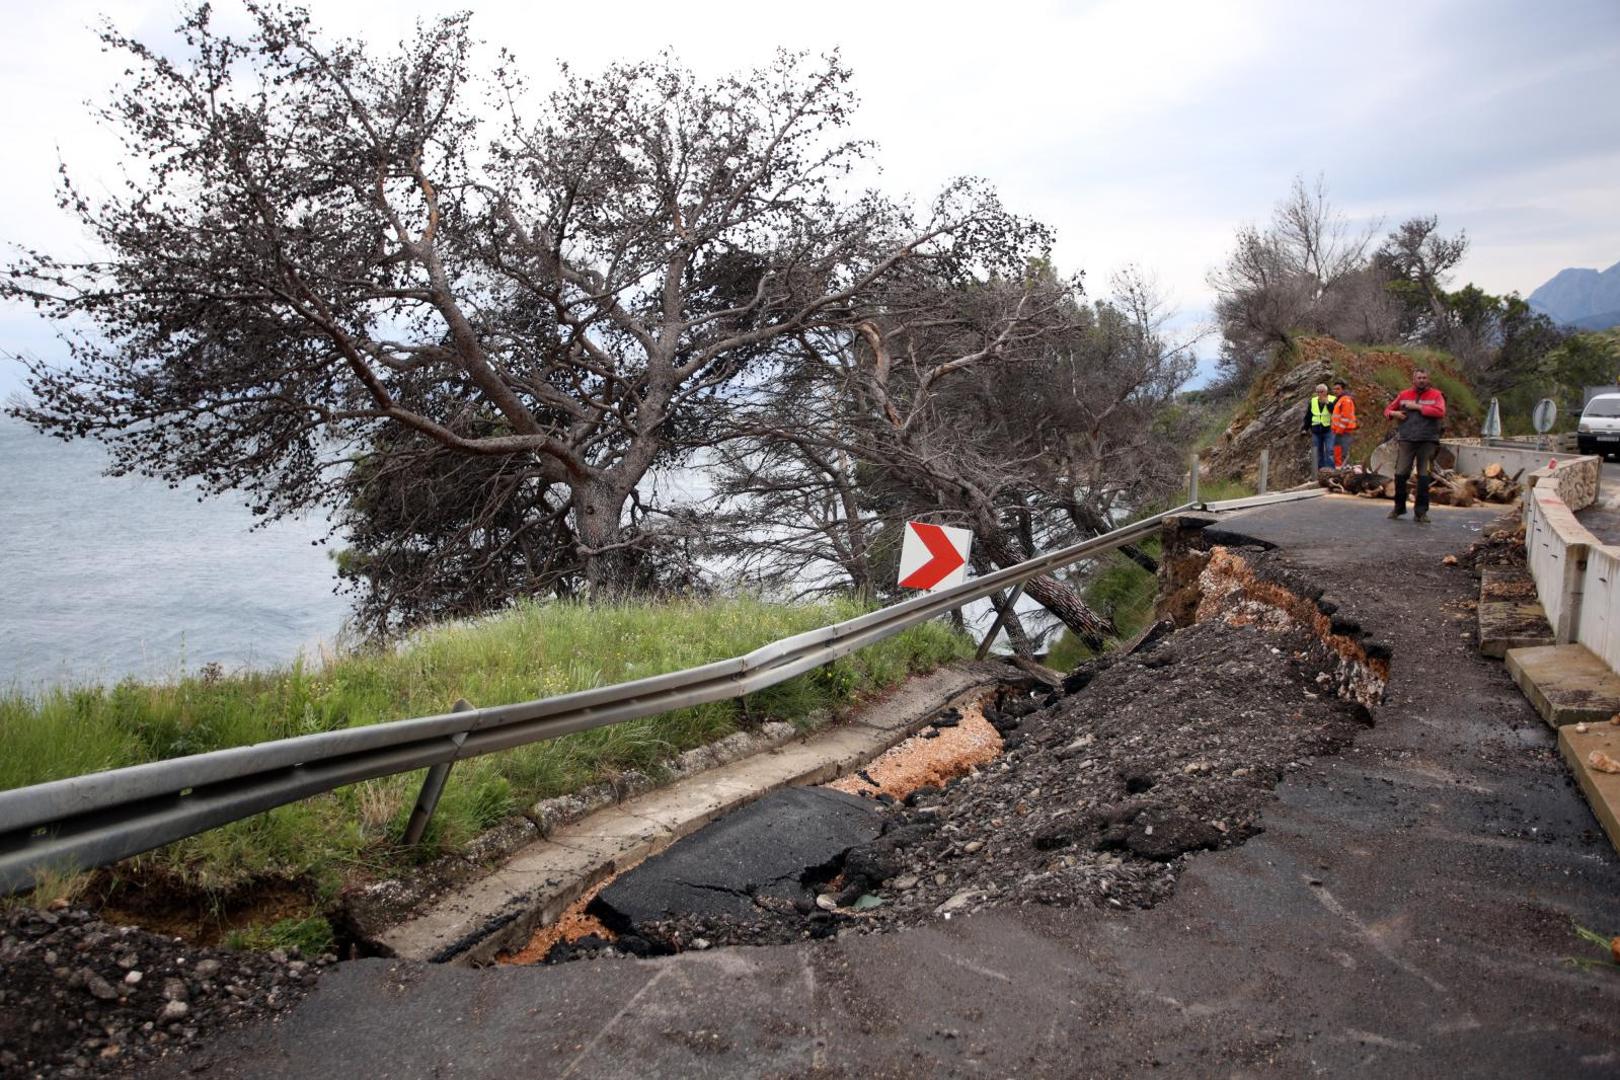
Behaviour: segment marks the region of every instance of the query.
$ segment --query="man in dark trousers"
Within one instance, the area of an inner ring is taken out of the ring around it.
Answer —
[[[1313,460],[1315,469],[1332,468],[1334,438],[1332,428],[1332,414],[1335,398],[1329,394],[1326,384],[1317,384],[1313,396],[1308,400],[1302,428],[1313,439]]]
[[[1428,372],[1415,368],[1412,375],[1413,386],[1399,393],[1385,410],[1384,416],[1399,421],[1395,436],[1397,443],[1394,507],[1387,517],[1398,518],[1405,516],[1408,476],[1415,463],[1417,470],[1417,481],[1414,522],[1427,523],[1432,464],[1438,448],[1445,411],[1445,400],[1440,391],[1430,385]]]

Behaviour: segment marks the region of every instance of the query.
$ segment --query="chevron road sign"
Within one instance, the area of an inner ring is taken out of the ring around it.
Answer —
[[[972,539],[970,530],[907,521],[901,555],[898,584],[902,587],[932,591],[961,583],[966,578],[966,562]]]

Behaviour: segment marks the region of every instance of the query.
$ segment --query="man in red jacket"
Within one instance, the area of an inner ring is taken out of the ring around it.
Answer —
[[[1400,392],[1384,411],[1384,416],[1399,421],[1395,437],[1398,443],[1395,476],[1394,508],[1387,517],[1398,518],[1405,515],[1408,475],[1415,462],[1418,476],[1413,521],[1427,523],[1432,462],[1438,449],[1446,402],[1440,391],[1430,385],[1428,373],[1422,369],[1413,369],[1413,386]]]

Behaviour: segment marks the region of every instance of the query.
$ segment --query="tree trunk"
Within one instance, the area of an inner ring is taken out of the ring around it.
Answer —
[[[1031,579],[1026,583],[1025,592],[1041,604],[1080,638],[1082,642],[1095,651],[1102,651],[1107,636],[1114,630],[1111,622],[1091,610],[1073,589],[1049,576],[1043,575]]]
[[[1030,658],[1034,657],[1034,648],[1026,630],[1016,612],[1009,608],[1006,612],[1003,622],[1003,627],[1015,656]]]
[[[624,540],[621,524],[628,492],[599,479],[591,479],[574,486],[572,490],[573,514],[577,539],[581,549],[586,594],[593,599],[608,599],[621,596],[633,590],[635,577],[635,551],[619,546]]]
[[[1047,574],[1029,579],[1024,591],[1044,607],[1082,640],[1091,649],[1100,651],[1108,634],[1114,630],[1111,622],[1091,610],[1073,589]],[[982,518],[979,527],[985,533],[983,541],[984,550],[989,559],[1002,568],[1014,565],[1025,558],[1002,532],[986,530]]]

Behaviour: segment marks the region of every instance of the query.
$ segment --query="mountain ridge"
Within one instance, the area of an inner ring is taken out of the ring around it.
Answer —
[[[1603,329],[1620,323],[1620,261],[1602,271],[1590,268],[1565,268],[1533,291],[1527,299],[1532,307],[1563,324],[1586,330]]]

